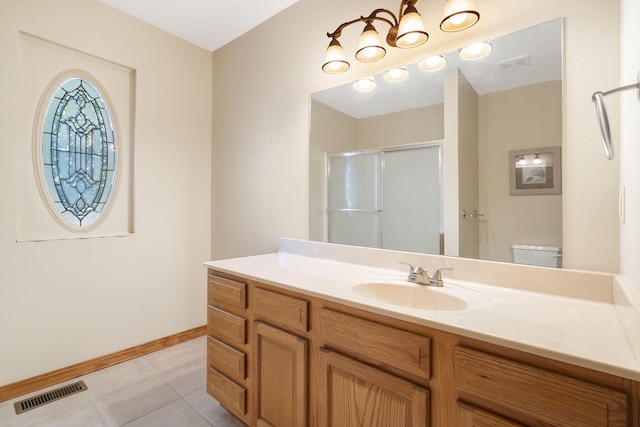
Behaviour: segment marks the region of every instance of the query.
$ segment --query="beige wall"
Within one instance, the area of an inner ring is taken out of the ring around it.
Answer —
[[[210,258],[211,54],[118,12],[95,0],[5,0],[0,3],[0,94],[0,244],[0,386],[206,324],[204,270],[199,263]],[[22,102],[17,83],[19,79],[19,30],[134,68],[137,74],[135,140],[135,234],[125,237],[59,240],[17,243],[17,216],[16,201],[20,192],[33,182],[17,185],[15,176],[25,165],[17,159],[18,148],[32,142],[18,132],[18,108]]]
[[[596,89],[616,86],[619,80],[619,31],[620,13],[617,1],[583,0],[520,2],[506,0],[478,1],[482,19],[473,29],[453,34],[445,34],[437,30],[442,14],[442,2],[422,2],[418,5],[432,38],[424,46],[411,50],[391,49],[382,61],[371,65],[352,62],[350,71],[342,75],[326,75],[320,68],[328,40],[324,35],[345,21],[369,12],[373,8],[370,1],[301,0],[267,22],[214,53],[214,87],[213,196],[215,201],[212,218],[212,257],[221,258],[276,251],[279,236],[308,238],[308,160],[309,94],[435,54],[448,51],[481,38],[489,38],[560,17],[565,17],[565,76],[563,137],[565,178],[563,199],[565,266],[604,271],[618,271],[619,249],[617,213],[618,169],[603,158],[590,96]],[[344,30],[341,42],[347,51],[354,51],[359,28]],[[396,1],[380,0],[375,6],[396,8]],[[598,209],[594,209],[593,200],[599,200]]]
[[[547,82],[481,96],[479,121],[480,211],[485,215],[480,221],[480,259],[512,262],[511,244],[547,246],[562,246],[562,195],[511,196],[509,192],[509,170],[508,159],[509,151],[539,147],[562,146],[562,82]]]
[[[444,108],[443,104],[436,105],[412,109],[358,120],[358,149],[378,148],[399,145],[427,142],[444,139]]]
[[[460,70],[454,68],[446,71],[444,76],[445,110],[445,134],[443,175],[444,179],[444,254],[450,256],[458,256],[478,258],[478,221],[468,216],[463,219],[461,211],[471,212],[479,210],[478,189],[478,95]]]
[[[457,159],[458,167],[458,187],[457,191],[459,203],[458,211],[453,214],[457,216],[459,223],[459,251],[458,256],[477,259],[479,255],[479,244],[478,221],[470,217],[462,218],[461,211],[471,212],[479,209],[479,184],[478,180],[479,170],[478,156],[479,152],[478,117],[478,95],[466,78],[462,73],[458,73],[457,84],[457,101],[455,105],[458,153]],[[450,141],[448,135],[445,139],[445,154]],[[445,234],[445,254],[449,253],[446,246],[447,237]],[[449,175],[445,169],[445,182]],[[445,191],[445,201],[448,195]],[[449,89],[445,87],[445,93]]]

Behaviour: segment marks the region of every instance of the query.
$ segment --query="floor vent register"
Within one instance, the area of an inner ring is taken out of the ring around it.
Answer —
[[[79,381],[36,396],[16,402],[14,406],[16,414],[20,414],[45,405],[83,391],[87,390],[87,386],[83,381]]]

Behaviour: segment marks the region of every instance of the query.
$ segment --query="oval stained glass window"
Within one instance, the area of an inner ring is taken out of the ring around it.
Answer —
[[[46,109],[42,133],[41,155],[44,181],[44,186],[55,209],[65,224],[69,225],[73,228],[84,228],[94,224],[104,212],[112,192],[115,181],[117,155],[114,125],[109,109],[104,98],[95,84],[83,77],[73,77],[64,81],[56,89]]]

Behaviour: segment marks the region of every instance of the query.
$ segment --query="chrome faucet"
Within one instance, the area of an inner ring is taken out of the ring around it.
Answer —
[[[401,264],[409,265],[410,269],[409,275],[407,279],[410,282],[424,285],[442,287],[443,285],[443,281],[441,275],[441,270],[453,270],[453,268],[440,268],[435,271],[432,277],[428,274],[426,270],[419,266],[414,266],[408,263],[400,261]]]
[[[443,286],[443,281],[441,275],[441,271],[446,270],[453,270],[453,268],[451,267],[443,267],[445,268],[440,268],[435,271],[433,275],[434,276],[430,278],[431,285],[436,286]]]

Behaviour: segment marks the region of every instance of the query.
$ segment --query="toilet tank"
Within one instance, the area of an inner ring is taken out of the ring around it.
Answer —
[[[544,246],[538,246],[520,245],[514,244],[512,247],[513,257],[514,263],[548,267],[560,268],[562,265],[562,251],[560,247]]]

